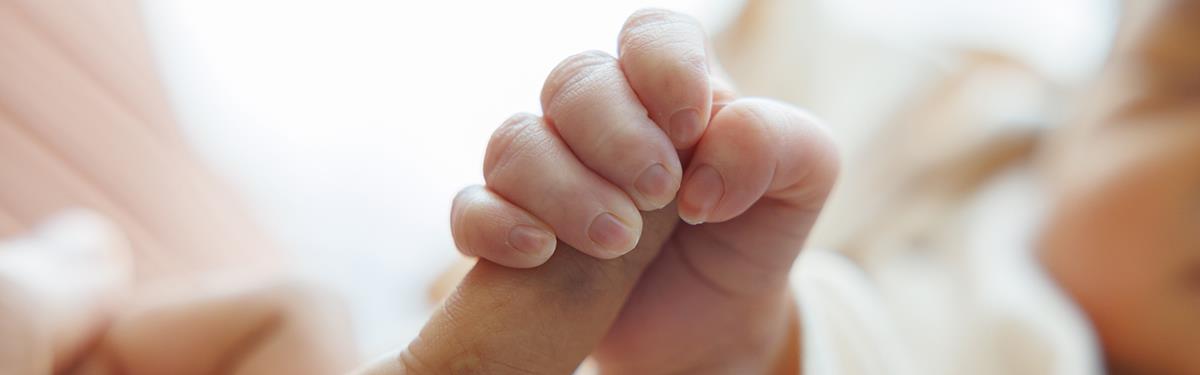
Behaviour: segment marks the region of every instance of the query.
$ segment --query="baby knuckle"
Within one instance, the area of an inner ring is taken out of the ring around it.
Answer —
[[[570,107],[602,84],[605,69],[616,69],[615,58],[601,51],[588,51],[567,57],[550,73],[544,85],[541,97],[543,108],[548,115],[561,109]]]
[[[778,116],[767,107],[767,103],[754,99],[742,99],[729,104],[718,115],[729,116],[733,120],[721,122],[730,128],[731,133],[739,135],[738,138],[756,141],[775,139],[772,129],[780,124]]]
[[[682,14],[667,10],[659,9],[644,9],[636,12],[628,18],[618,37],[618,45],[622,53],[660,50],[665,47],[675,44],[685,43],[690,47],[697,41],[702,45],[704,37],[703,30],[699,23],[692,18]],[[704,63],[704,60],[694,62]]]
[[[485,151],[484,170],[485,180],[490,181],[493,176],[503,171],[511,164],[518,161],[531,151],[536,151],[541,147],[546,135],[542,131],[545,126],[543,120],[533,114],[520,113],[510,117],[494,132]]]

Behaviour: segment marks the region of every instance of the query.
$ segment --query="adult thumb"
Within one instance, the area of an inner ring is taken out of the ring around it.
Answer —
[[[475,373],[568,374],[574,371],[605,335],[646,266],[654,259],[679,221],[673,204],[658,211],[643,213],[644,224],[642,236],[634,250],[617,259],[603,260],[590,257],[560,242],[553,256],[544,265],[531,269],[511,269],[481,259],[462,281],[457,289],[427,323],[418,337],[403,351],[386,357],[362,369],[357,373],[385,375],[408,374]]]

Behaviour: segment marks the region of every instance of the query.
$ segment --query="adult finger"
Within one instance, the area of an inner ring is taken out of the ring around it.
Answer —
[[[606,260],[589,257],[561,243],[545,266],[529,269],[513,269],[481,259],[405,351],[387,356],[363,369],[358,373],[384,375],[407,374],[477,373],[490,374],[570,374],[606,334],[645,267],[652,261],[679,220],[671,206],[661,210],[644,213],[645,229],[637,247],[621,258]]]
[[[648,9],[636,12],[629,17],[620,33],[618,46],[620,63],[631,86],[647,109],[650,117],[668,134],[675,147],[681,149],[691,148],[700,137],[709,121],[712,98],[708,63],[707,38],[700,24],[690,17],[670,11],[658,9]]]
[[[289,282],[255,287],[219,285],[176,285],[139,297],[139,301],[121,314],[108,330],[105,336],[72,373],[87,374],[315,374],[332,374],[350,370],[358,360],[346,311],[337,295],[306,284]]]

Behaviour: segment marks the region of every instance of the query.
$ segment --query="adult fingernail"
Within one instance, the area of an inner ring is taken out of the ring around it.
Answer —
[[[689,144],[699,135],[702,125],[698,111],[694,109],[683,109],[674,113],[670,118],[668,134],[675,146],[679,148]]]
[[[692,225],[704,223],[724,194],[724,182],[720,174],[712,167],[708,165],[703,165],[698,167],[692,172],[684,186],[679,203],[681,219]]]
[[[657,209],[666,205],[672,197],[672,189],[674,184],[674,180],[671,175],[662,164],[654,164],[642,172],[635,182],[635,187],[647,202],[653,206],[644,209]]]
[[[628,228],[612,214],[608,213],[604,213],[594,218],[588,229],[588,234],[591,240],[602,247],[606,252],[610,253],[615,257],[623,254],[629,250],[625,245],[629,242],[630,232]]]
[[[555,237],[550,233],[542,229],[527,225],[517,225],[510,230],[508,238],[508,244],[513,248],[526,254],[534,256],[542,256],[547,253],[552,252],[555,244]]]

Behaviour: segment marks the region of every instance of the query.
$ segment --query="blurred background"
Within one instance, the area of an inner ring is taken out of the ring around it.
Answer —
[[[692,14],[707,26],[730,76],[745,94],[777,97],[807,108],[828,122],[845,153],[849,181],[875,178],[878,138],[908,120],[928,124],[947,122],[979,124],[976,128],[913,134],[939,136],[916,145],[951,143],[1007,128],[1037,127],[1055,123],[1062,103],[1044,99],[1079,87],[1100,67],[1116,25],[1116,3],[1109,0],[917,0],[895,1],[846,0],[578,1],[532,0],[500,1],[315,1],[249,0],[201,1],[143,1],[145,20],[172,102],[191,144],[251,205],[259,221],[292,253],[299,273],[327,284],[348,296],[360,340],[368,354],[403,345],[416,335],[432,307],[427,296],[431,282],[458,259],[449,231],[448,219],[451,197],[464,186],[480,183],[482,154],[492,130],[513,112],[539,112],[538,97],[543,78],[563,57],[592,48],[615,53],[615,37],[628,13],[643,7],[664,7]],[[838,246],[853,229],[858,206],[870,204],[844,180],[813,246]],[[916,166],[940,147],[902,151]],[[929,103],[946,103],[948,98],[972,118],[929,107]]]

